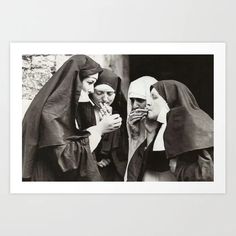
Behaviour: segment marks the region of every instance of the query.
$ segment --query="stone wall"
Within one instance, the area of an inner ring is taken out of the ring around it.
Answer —
[[[23,114],[24,114],[28,106],[37,93],[48,80],[61,66],[64,62],[73,55],[22,55],[22,88],[23,110]],[[118,55],[88,55],[101,65],[103,67],[112,69],[117,75],[121,77],[122,81],[122,88],[126,97],[127,94],[127,90],[129,82],[129,65],[128,56]]]

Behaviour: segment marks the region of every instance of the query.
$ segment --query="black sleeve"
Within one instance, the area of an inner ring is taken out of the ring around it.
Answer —
[[[178,157],[177,158],[177,163],[175,171],[176,178],[180,181],[213,181],[214,177],[213,172],[214,167],[213,162],[213,151],[210,149],[201,149],[203,150],[199,150],[186,153]]]

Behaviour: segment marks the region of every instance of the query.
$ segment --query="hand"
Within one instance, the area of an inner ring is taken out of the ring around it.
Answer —
[[[177,164],[177,158],[173,158],[175,159],[170,159],[169,163],[170,169],[171,172],[174,173],[175,173],[176,168]]]
[[[134,138],[138,136],[140,131],[140,122],[137,122],[145,118],[147,114],[147,110],[145,109],[137,109],[133,111],[132,111],[129,116],[128,118],[128,122],[130,129],[132,138]]]
[[[149,112],[145,109],[140,109],[142,108],[138,109],[131,111],[131,112],[128,118],[128,122],[131,126],[132,125],[138,121],[146,117],[147,116],[147,112]]]
[[[101,133],[102,134],[113,132],[115,130],[119,129],[122,123],[122,120],[119,114],[114,114],[109,116],[107,115],[103,117],[102,117],[101,121],[97,124],[97,126]]]
[[[99,104],[101,108],[99,111],[99,113],[101,120],[104,116],[111,115],[112,115],[112,107],[105,103],[104,104],[102,103]]]
[[[102,168],[108,166],[111,162],[111,161],[108,157],[107,159],[103,159],[99,162],[97,162],[97,165]]]

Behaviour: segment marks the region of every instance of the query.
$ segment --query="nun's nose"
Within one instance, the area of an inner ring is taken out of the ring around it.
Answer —
[[[90,93],[94,93],[94,87],[92,86],[90,87],[88,92]]]
[[[108,96],[105,92],[102,99],[104,103],[108,102]]]

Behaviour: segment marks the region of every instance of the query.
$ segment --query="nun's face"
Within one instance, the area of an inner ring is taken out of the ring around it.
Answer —
[[[144,109],[146,106],[146,101],[145,99],[137,98],[131,98],[131,100],[132,110],[141,109],[139,108]]]
[[[148,118],[152,120],[157,120],[157,119],[159,115],[161,110],[166,107],[166,102],[163,98],[157,91],[154,87],[151,91],[151,96],[150,103],[149,101],[147,105],[148,111]]]
[[[83,79],[82,84],[82,88],[84,92],[89,93],[93,93],[94,91],[94,83],[97,81],[98,77],[98,73],[91,75],[86,78]]]
[[[106,84],[99,84],[101,85],[97,85],[94,90],[94,93],[92,94],[93,100],[95,103],[95,104],[99,106],[100,103],[110,105],[112,104],[115,98],[115,90],[110,86]]]

